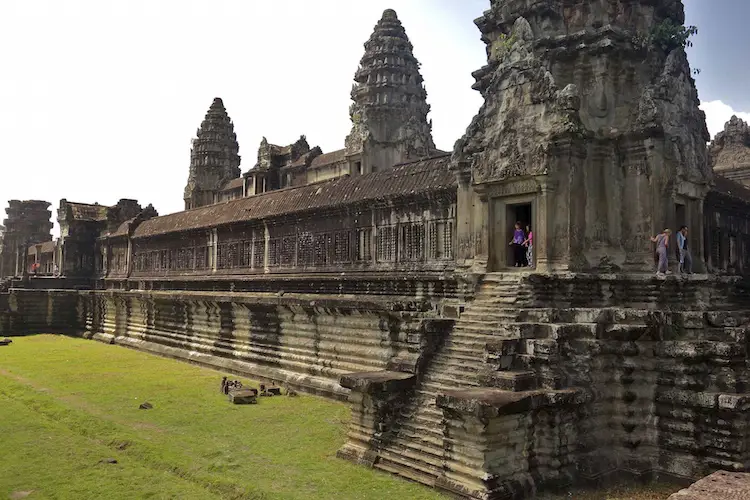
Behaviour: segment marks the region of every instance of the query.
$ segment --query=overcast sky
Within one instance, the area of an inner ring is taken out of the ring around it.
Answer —
[[[437,147],[450,150],[481,105],[480,95],[471,89],[471,73],[486,62],[484,46],[472,21],[490,5],[486,0],[0,0],[0,145],[2,168],[0,179],[0,204],[9,199],[45,199],[55,212],[60,199],[109,205],[125,197],[153,204],[162,215],[182,209],[189,162],[190,142],[214,97],[222,97],[236,126],[244,172],[254,165],[261,137],[285,146],[305,133],[311,146],[320,145],[325,152],[340,149],[350,128],[348,113],[352,80],[367,39],[385,7],[396,9],[414,45],[426,82]],[[701,69],[697,84],[712,134],[716,134],[734,112],[750,111],[748,48],[744,23],[750,18],[749,0],[685,0],[689,23],[700,27],[690,57],[693,66]]]

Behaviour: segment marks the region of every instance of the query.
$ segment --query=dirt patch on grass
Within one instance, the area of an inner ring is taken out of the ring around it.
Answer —
[[[10,500],[20,500],[25,498],[31,495],[34,491],[35,490],[32,490],[28,491],[17,491],[13,492],[9,495]]]

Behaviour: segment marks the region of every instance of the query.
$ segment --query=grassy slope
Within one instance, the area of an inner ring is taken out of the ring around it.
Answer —
[[[334,454],[344,441],[349,410],[345,405],[313,397],[265,398],[256,406],[232,406],[219,393],[220,373],[98,342],[45,335],[17,338],[11,346],[0,348],[0,499],[16,491],[35,491],[29,498],[163,498],[376,499],[391,498],[430,499],[441,498],[435,491],[336,459]],[[153,410],[139,410],[138,405],[147,400],[155,406]],[[118,460],[117,464],[98,463],[109,458]]]

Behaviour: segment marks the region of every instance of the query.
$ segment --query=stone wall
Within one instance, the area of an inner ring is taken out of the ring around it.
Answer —
[[[659,279],[642,275],[507,275],[486,275],[473,301],[468,303],[444,344],[410,380],[399,374],[350,374],[340,382],[351,389],[352,419],[349,442],[339,452],[342,457],[416,480],[468,498],[525,498],[537,491],[628,477],[694,479],[718,469],[743,470],[750,455],[750,404],[747,345],[750,328],[750,301],[745,283],[735,278],[700,277]]]
[[[385,370],[413,372],[420,358],[440,344],[452,321],[440,319],[438,302],[428,299],[380,296],[360,297],[320,294],[213,292],[138,291],[95,291],[14,289],[0,301],[0,334],[36,333],[40,332],[74,334],[197,363],[221,370],[289,384],[302,390],[338,398],[345,397],[348,391],[338,385],[338,378],[346,373]]]
[[[748,401],[747,335],[750,330],[750,304],[743,284],[728,279],[658,280],[646,278],[586,277],[568,279],[532,277],[526,285],[536,307],[520,313],[521,332],[516,367],[535,371],[541,387],[550,389],[583,388],[590,398],[577,424],[577,461],[581,474],[590,478],[615,473],[647,474],[660,473],[682,478],[695,478],[717,469],[743,470],[749,453],[747,427],[750,422],[742,409]]]
[[[705,202],[705,219],[703,240],[705,246],[706,266],[711,273],[746,274],[750,271],[750,190],[746,187],[716,175],[715,180],[715,188],[707,195]]]

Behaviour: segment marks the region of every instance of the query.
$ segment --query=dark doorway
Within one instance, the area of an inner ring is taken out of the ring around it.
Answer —
[[[686,205],[681,204],[675,204],[676,218],[676,228],[673,229],[673,231],[678,231],[682,226],[687,225]]]
[[[524,240],[528,237],[527,227],[532,225],[532,206],[530,202],[521,204],[507,205],[506,224],[508,237],[507,242],[513,241],[516,222],[519,223],[521,228],[524,232]],[[507,254],[506,265],[511,268],[516,268],[516,252],[522,253],[521,263],[526,266],[533,266],[534,262],[528,262],[526,248],[518,249],[514,245],[510,245]]]

